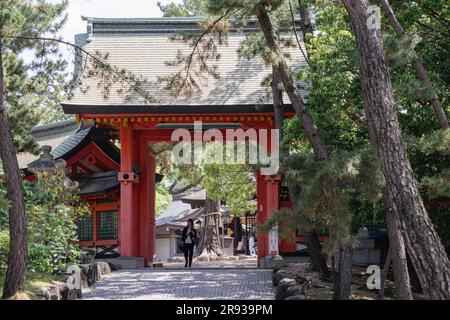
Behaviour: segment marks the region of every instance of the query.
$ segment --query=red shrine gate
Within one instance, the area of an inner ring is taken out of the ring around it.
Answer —
[[[226,128],[253,129],[257,131],[264,129],[270,134],[270,129],[274,129],[274,114],[272,105],[265,105],[257,108],[253,105],[231,106],[182,106],[129,106],[125,108],[110,106],[106,109],[101,107],[82,105],[63,104],[64,112],[77,114],[78,121],[94,120],[96,127],[116,129],[121,146],[119,179],[120,185],[119,216],[119,249],[121,257],[140,257],[144,258],[146,266],[152,265],[155,249],[156,236],[155,221],[156,217],[155,188],[155,155],[149,151],[149,144],[157,142],[170,142],[173,130],[177,128],[191,128],[195,121],[201,121],[204,129],[209,129],[213,128],[222,131],[224,138]],[[272,213],[280,208],[279,192],[281,176],[265,176],[257,171],[257,223],[262,224]],[[257,235],[258,241],[258,263],[266,256],[275,252],[269,252],[269,239],[267,233],[261,233]],[[292,116],[294,112],[290,110],[285,112],[285,116]],[[270,152],[270,137],[265,147]],[[134,113],[129,112],[134,109]]]

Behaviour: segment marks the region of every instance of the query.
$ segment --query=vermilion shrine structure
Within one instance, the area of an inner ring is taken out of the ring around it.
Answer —
[[[214,128],[222,131],[225,137],[225,128],[237,126],[244,130],[251,128],[257,130],[274,128],[274,114],[270,105],[265,106],[256,112],[253,107],[245,106],[240,106],[239,111],[223,107],[218,108],[210,106],[202,112],[191,106],[165,106],[164,108],[147,106],[134,113],[121,113],[113,107],[108,108],[110,113],[99,113],[95,106],[64,105],[64,110],[69,113],[76,112],[80,120],[85,122],[94,121],[96,129],[110,130],[112,139],[116,133],[120,143],[120,165],[114,164],[119,171],[118,178],[120,185],[120,190],[115,190],[108,198],[120,197],[117,202],[109,202],[95,203],[94,210],[106,210],[112,206],[117,205],[119,216],[119,240],[121,256],[130,257],[143,257],[147,265],[152,263],[155,250],[155,227],[156,209],[155,202],[156,176],[155,155],[150,152],[149,144],[157,142],[171,142],[172,131],[176,128],[184,125],[188,128],[195,121],[202,121],[204,128]],[[257,172],[257,224],[262,224],[272,213],[288,203],[280,203],[280,175],[265,176]],[[269,252],[268,234],[257,234],[258,242],[258,258],[279,252]],[[91,163],[97,163],[97,157],[91,156]],[[285,116],[293,115],[291,111],[286,111]]]
[[[207,85],[191,97],[171,99],[158,78],[172,73],[180,68],[166,63],[176,57],[179,50],[191,50],[184,45],[171,42],[167,37],[174,32],[197,30],[199,21],[191,18],[171,19],[106,19],[86,18],[88,24],[87,33],[77,37],[77,42],[86,50],[108,52],[110,63],[145,77],[149,81],[144,84],[145,90],[157,98],[158,104],[149,104],[137,93],[132,90],[123,90],[123,84],[113,83],[105,96],[101,91],[103,81],[93,76],[84,78],[84,88],[75,90],[73,99],[62,104],[65,113],[76,115],[78,121],[106,134],[104,139],[118,139],[121,149],[115,151],[120,158],[106,165],[105,150],[100,149],[93,153],[84,153],[83,163],[78,162],[76,170],[93,172],[90,166],[103,165],[105,170],[117,170],[117,181],[120,185],[107,197],[102,194],[102,198],[116,199],[116,201],[95,201],[93,212],[115,206],[118,211],[118,236],[117,243],[121,257],[143,257],[146,265],[151,265],[155,251],[155,187],[157,176],[155,170],[155,155],[150,152],[149,144],[161,142],[170,142],[173,130],[177,128],[191,128],[195,121],[201,121],[204,129],[213,128],[222,131],[225,138],[225,130],[231,128],[240,129],[269,130],[275,128],[273,106],[269,99],[261,103],[267,95],[260,82],[272,72],[262,62],[242,60],[237,55],[237,48],[247,33],[258,27],[252,22],[245,28],[231,29],[228,44],[220,46],[221,58],[217,63],[220,79],[208,78],[202,79]],[[257,223],[261,224],[282,206],[289,206],[289,201],[280,201],[281,179],[280,175],[264,176],[257,172]],[[257,234],[258,244],[258,261],[278,251],[295,251],[295,242],[280,241],[280,248],[270,250],[268,234]],[[284,115],[288,117],[294,114],[291,106],[284,105]],[[89,69],[89,65],[80,66],[84,58],[78,56],[78,71]],[[292,59],[293,67],[300,67],[305,61]],[[94,155],[90,158],[85,158],[90,154]],[[266,145],[268,151],[271,145]],[[98,239],[96,244],[102,244]]]

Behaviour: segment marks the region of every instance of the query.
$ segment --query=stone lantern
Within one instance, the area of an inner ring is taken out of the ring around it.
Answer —
[[[46,145],[41,147],[42,152],[38,159],[28,164],[28,170],[33,173],[38,177],[45,173],[50,173],[55,172],[66,167],[66,161],[62,159],[55,160],[51,152],[53,147]]]

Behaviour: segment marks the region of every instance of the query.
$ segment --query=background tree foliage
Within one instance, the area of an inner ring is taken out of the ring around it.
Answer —
[[[56,173],[46,174],[42,175],[36,183],[29,183],[25,184],[27,211],[28,237],[29,241],[28,264],[30,271],[49,272],[54,272],[64,267],[66,264],[77,261],[79,253],[79,249],[77,241],[77,222],[79,218],[90,213],[88,206],[77,194],[77,189],[76,185],[68,187],[64,184],[66,178],[64,170]]]
[[[5,0],[0,3],[0,31],[4,45],[3,52],[5,83],[7,94],[7,100],[15,144],[18,151],[28,151],[34,153],[38,152],[37,146],[30,134],[32,127],[40,123],[50,122],[59,119],[65,118],[60,107],[60,103],[63,99],[68,88],[66,79],[68,75],[66,70],[68,63],[59,51],[58,44],[55,42],[14,38],[19,36],[37,37],[43,34],[57,38],[60,30],[66,19],[65,10],[67,6],[67,1],[62,1],[58,3],[43,1]],[[25,61],[22,53],[26,49],[28,50],[27,55],[32,57],[31,61]]]
[[[79,218],[89,213],[89,207],[77,195],[77,186],[64,187],[65,173],[61,171],[54,174],[48,174],[41,176],[37,182],[28,182],[24,184],[27,210],[26,214],[28,235],[28,270],[32,272],[43,272],[52,273],[62,268],[67,264],[77,260],[79,253],[77,241],[77,222]],[[0,224],[0,264],[6,264],[9,240],[7,220]],[[7,215],[7,208],[0,206],[0,218]]]
[[[448,59],[450,49],[447,31],[449,23],[449,3],[424,0],[420,1],[389,1],[408,36],[398,39],[388,21],[383,16],[382,27],[384,44],[388,54],[401,126],[408,142],[408,152],[415,172],[421,182],[423,195],[430,200],[448,196],[449,175],[448,170],[449,156],[441,149],[446,146],[445,132],[436,133],[439,127],[428,99],[431,93],[419,79],[411,65],[410,58],[414,49],[423,60],[427,70],[430,74],[447,113],[449,109],[449,79],[448,64],[443,66]],[[269,1],[275,10],[270,13],[271,19],[276,28],[286,30],[292,40],[292,22],[289,10],[293,8],[294,17],[299,18],[299,4],[310,11],[316,32],[306,45],[309,64],[298,73],[297,78],[310,84],[307,101],[310,110],[321,135],[330,149],[341,156],[345,152],[355,155],[362,150],[371,150],[362,102],[358,55],[354,34],[347,12],[341,3],[322,0],[302,0],[298,1]],[[285,134],[284,145],[292,155],[285,154],[285,161],[290,164],[285,174],[303,182],[300,190],[320,190],[314,179],[301,178],[303,171],[314,177],[321,177],[320,165],[309,167],[311,171],[301,170],[307,168],[292,165],[301,157],[308,157],[312,150],[296,117],[285,121]],[[348,188],[353,189],[351,181],[343,179],[341,183],[349,183],[343,190],[346,206],[351,207],[352,225],[357,226],[366,223],[382,223],[381,193],[377,192],[362,201],[349,198]],[[230,16],[243,18],[242,12],[251,8],[259,1],[239,1],[212,0],[208,1],[193,1],[176,6],[178,10],[186,9],[183,15],[195,15],[192,4],[194,3],[209,15],[223,13],[226,8],[236,8]],[[244,59],[260,58],[270,65],[272,58],[261,33],[248,33],[239,50],[239,56]],[[307,201],[298,201],[297,220],[308,221],[302,213],[306,212],[311,201],[315,201],[317,206],[321,205],[321,197],[305,197]],[[381,187],[383,182],[368,176],[358,188],[372,190],[371,185]],[[333,157],[331,166],[338,167],[342,157]],[[361,172],[377,172],[371,162],[368,168],[362,168]],[[443,233],[444,228],[436,226],[442,237],[447,238]],[[177,13],[162,10],[168,16]],[[332,222],[324,215],[322,221]],[[441,219],[435,219],[436,224],[443,223]],[[440,148],[433,141],[441,141]],[[269,85],[270,78],[262,85]],[[299,49],[298,54],[306,54]],[[164,9],[175,8],[170,5]]]

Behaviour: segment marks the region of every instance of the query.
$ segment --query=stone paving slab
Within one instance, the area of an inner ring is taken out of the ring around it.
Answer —
[[[257,262],[256,258],[252,258],[248,259],[238,260],[232,261],[228,260],[208,261],[194,261],[192,265],[195,269],[202,268],[248,268],[255,269],[257,266]],[[163,268],[184,268],[185,262],[163,262]]]
[[[197,269],[165,269],[150,268],[138,270],[122,270],[114,272],[103,280],[90,288],[83,290],[83,299],[90,300],[178,300],[186,299],[193,300],[215,300],[219,299],[242,300],[252,299],[259,300],[270,300],[274,298],[274,291],[271,281],[272,270],[256,269],[207,269],[203,268]]]

